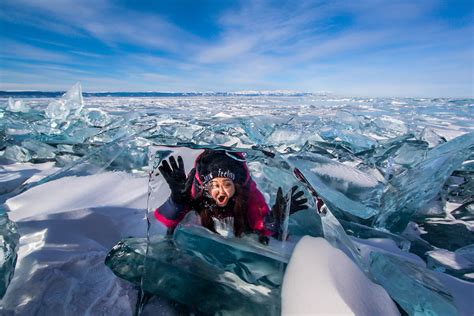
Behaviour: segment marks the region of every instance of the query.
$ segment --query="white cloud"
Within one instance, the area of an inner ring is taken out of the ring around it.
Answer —
[[[240,8],[225,11],[216,21],[219,27],[210,38],[200,37],[162,16],[149,12],[123,9],[118,2],[102,0],[69,1],[51,0],[36,1],[28,0],[5,0],[7,6],[18,10],[1,14],[0,18],[12,21],[17,17],[29,23],[26,17],[31,16],[35,24],[51,32],[77,37],[98,40],[108,45],[92,52],[82,47],[66,47],[60,52],[15,42],[7,45],[7,50],[2,49],[2,58],[10,63],[14,58],[41,62],[47,66],[42,73],[36,67],[32,69],[45,76],[53,74],[64,81],[83,79],[91,90],[113,90],[207,90],[280,89],[346,91],[359,94],[402,92],[402,88],[414,93],[419,89],[432,93],[437,86],[444,94],[448,89],[439,88],[443,84],[457,94],[471,90],[467,85],[474,85],[472,59],[473,43],[468,40],[473,34],[472,24],[464,28],[450,26],[428,16],[438,5],[437,1],[418,2],[408,1],[295,1],[281,2],[253,1],[243,2]],[[34,79],[18,73],[16,82],[21,83],[22,78],[34,84]],[[128,50],[131,45],[135,48],[133,53]],[[78,69],[84,69],[85,73],[79,73]],[[18,55],[13,56],[13,51],[18,51]]]
[[[72,62],[73,59],[67,54],[55,52],[19,42],[6,39],[1,39],[2,45],[0,50],[1,58],[24,59],[40,61],[61,62]]]
[[[112,47],[122,44],[132,44],[140,46],[179,54],[183,49],[187,50],[200,41],[200,39],[188,32],[169,22],[165,18],[149,13],[129,10],[119,7],[113,1],[99,0],[70,1],[52,0],[35,1],[25,0],[7,1],[16,10],[20,16],[33,16],[36,21],[36,25],[48,31],[57,31],[62,34],[75,32],[83,34],[87,33]],[[51,25],[60,25],[62,29],[55,28]]]

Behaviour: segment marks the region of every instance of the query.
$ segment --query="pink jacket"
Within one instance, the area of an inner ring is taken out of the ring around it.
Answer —
[[[263,232],[267,236],[272,233],[266,229],[264,223],[265,216],[269,213],[269,208],[265,201],[263,194],[258,189],[254,180],[250,178],[250,173],[246,164],[244,162],[244,167],[246,171],[246,179],[244,183],[249,185],[248,216],[248,221],[251,229],[257,231]],[[184,217],[190,210],[189,205],[181,205],[174,202],[170,197],[165,203],[155,210],[154,214],[156,219],[169,228],[174,228]],[[197,171],[191,188],[191,195],[192,199],[196,198],[199,194],[199,191],[202,183]],[[195,161],[195,169],[200,158],[199,157]]]

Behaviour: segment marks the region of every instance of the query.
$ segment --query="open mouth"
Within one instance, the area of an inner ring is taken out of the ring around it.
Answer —
[[[226,200],[227,197],[225,196],[219,196],[218,199],[219,202],[222,203]]]

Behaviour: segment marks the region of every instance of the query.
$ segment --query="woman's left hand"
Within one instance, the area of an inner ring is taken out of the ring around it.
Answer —
[[[303,197],[305,192],[301,191],[297,191],[299,187],[295,186],[287,193],[289,194],[283,195],[282,187],[279,187],[277,192],[276,199],[275,203],[267,217],[265,221],[265,224],[268,229],[273,232],[273,236],[278,239],[281,240],[283,233],[283,229],[282,225],[286,218],[286,211],[289,203],[290,203],[289,216],[297,212],[308,208],[307,199]]]
[[[290,214],[291,215],[301,210],[307,209],[308,207],[307,203],[308,201],[304,196],[304,192],[302,191],[296,191],[298,190],[298,186],[294,186],[291,190]]]

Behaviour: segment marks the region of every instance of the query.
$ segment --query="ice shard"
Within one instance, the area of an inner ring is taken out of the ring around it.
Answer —
[[[337,138],[343,145],[351,149],[352,152],[356,154],[363,151],[373,147],[376,145],[376,141],[373,139],[367,136],[359,134],[356,134],[351,131],[342,131],[338,134]]]
[[[344,229],[347,234],[359,238],[363,239],[378,238],[385,238],[393,240],[400,249],[407,251],[411,249],[412,243],[418,243],[417,246],[422,247],[422,245],[424,250],[423,254],[428,250],[434,249],[426,242],[421,245],[422,241],[416,241],[400,235],[393,234],[389,232],[376,229],[372,227],[357,223],[341,219],[338,219],[338,221]]]
[[[466,246],[459,249],[455,251],[455,254],[459,256],[464,258],[468,263],[469,261],[469,269],[470,269],[474,270],[474,244],[472,244],[467,246]]]
[[[31,155],[29,151],[25,148],[15,145],[14,145],[6,147],[3,153],[2,158],[8,161],[13,162],[27,162],[31,160]]]
[[[386,253],[372,252],[370,255],[370,261],[369,270],[373,278],[377,283],[381,284],[393,299],[410,315],[460,315],[453,301],[453,297],[436,276],[433,272],[421,266]]]
[[[84,119],[90,126],[99,127],[101,128],[106,126],[113,122],[112,121],[112,120],[108,114],[104,111],[100,109],[92,108],[88,108],[87,110],[86,108],[84,115]]]
[[[456,219],[458,219],[467,222],[474,221],[474,201],[470,200],[469,201],[457,208],[449,214],[452,216]],[[474,196],[474,194],[469,194],[470,197]]]
[[[374,129],[379,135],[382,135],[390,138],[400,136],[408,133],[408,128],[405,122],[399,119],[387,115],[383,115],[374,119],[372,122]]]
[[[287,156],[289,163],[303,172],[313,187],[324,200],[330,202],[331,205],[343,211],[361,218],[366,219],[375,216],[378,212],[379,205],[384,186],[381,182],[374,178],[355,169],[320,155],[307,153]]]
[[[368,119],[361,116],[356,115],[347,110],[340,110],[336,112],[335,117],[335,123],[344,128],[345,129],[350,130],[361,131],[361,128],[368,123]]]
[[[266,144],[266,139],[272,132],[274,127],[271,123],[265,120],[265,117],[260,116],[256,116],[251,118],[239,118],[240,126],[244,132],[243,134],[247,137],[253,142],[258,145]]]
[[[17,249],[19,242],[19,235],[17,232],[16,225],[9,220],[6,212],[4,206],[0,206],[0,299],[4,296],[11,279],[14,273],[17,256]]]
[[[377,145],[370,149],[356,154],[358,158],[362,159],[366,165],[377,167],[382,173],[387,181],[388,180],[406,170],[406,168],[421,161],[425,158],[428,147],[427,143],[425,141],[415,140],[413,134],[408,134],[386,140],[379,141]]]
[[[56,120],[64,120],[68,117],[70,113],[70,109],[68,108],[63,100],[54,100],[50,103],[49,103],[48,107],[45,112],[46,116],[49,118]]]
[[[82,88],[80,84],[81,83],[77,83],[69,89],[61,98],[57,100],[53,100],[48,106],[45,112],[46,117],[56,121],[64,121],[71,115],[78,117],[84,105],[82,93]],[[55,122],[55,127],[57,124]]]
[[[470,281],[473,279],[464,275],[470,275],[470,273],[474,272],[474,244],[472,244],[461,248],[453,252],[449,251],[445,249],[439,249],[428,252],[427,255],[428,255],[427,266],[431,269],[442,272],[446,272],[456,277],[461,278],[465,278]]]
[[[463,204],[468,204],[473,201],[472,197],[474,196],[474,170],[469,169],[473,167],[468,163],[466,163],[461,166],[460,170],[456,170],[448,180],[445,186],[446,190],[442,192],[447,198],[451,202]],[[470,162],[474,162],[474,160],[470,160]]]
[[[364,159],[366,163],[371,164],[382,165],[384,161],[386,161],[389,157],[393,157],[393,153],[406,142],[415,136],[412,134],[407,134],[400,136],[388,139],[389,140],[380,140],[377,145],[370,149],[366,151],[358,153],[357,156]]]
[[[423,233],[420,237],[427,241],[434,246],[452,251],[456,250],[467,245],[474,244],[474,235],[472,232],[472,225],[469,221],[465,222],[448,218],[446,219],[435,217],[426,217],[419,225],[420,229],[422,229]]]
[[[458,137],[448,142],[442,144],[434,148],[428,152],[425,159],[419,163],[412,166],[405,172],[393,178],[383,196],[383,201],[381,211],[374,224],[378,227],[387,229],[393,232],[399,233],[403,231],[408,223],[412,215],[422,206],[434,198],[439,192],[448,178],[472,153],[474,146],[474,132],[472,132]]]
[[[21,100],[14,100],[10,97],[8,100],[8,104],[6,110],[12,112],[21,112],[25,113],[30,111],[30,107]]]
[[[28,149],[31,154],[32,152],[32,158],[43,160],[48,159],[54,159],[56,155],[56,148],[47,144],[31,139],[30,140],[26,140],[21,143],[22,147]]]
[[[360,252],[347,235],[342,226],[339,222],[334,216],[328,207],[325,204],[322,209],[321,216],[322,225],[324,233],[324,238],[335,247],[342,251],[367,274],[368,273],[368,269],[367,265],[363,262]]]
[[[429,147],[432,148],[446,142],[445,138],[439,135],[429,127],[425,127],[420,134],[419,138],[424,141],[428,143]]]
[[[288,146],[294,149],[298,148],[302,145],[301,141],[302,137],[302,132],[294,129],[290,126],[277,126],[273,131],[266,139],[267,143],[277,146],[282,146],[280,145]]]
[[[290,216],[289,221],[289,235],[292,236],[292,235],[303,236],[308,235],[314,237],[323,237],[323,229],[320,216],[316,212],[314,208],[308,208],[310,209],[300,211]]]
[[[173,237],[176,244],[180,249],[185,250],[202,259],[211,265],[219,268],[225,271],[232,272],[245,282],[257,285],[261,285],[272,288],[281,286],[284,269],[289,259],[289,255],[278,252],[271,248],[260,244],[257,238],[230,238],[226,238],[211,232],[201,226],[189,224],[183,224],[178,227],[175,232]]]
[[[11,144],[16,144],[15,142],[23,140],[37,135],[36,130],[34,127],[34,122],[37,118],[26,117],[27,114],[21,115],[18,113],[9,112],[5,112],[3,117],[0,121],[0,127],[3,133],[6,137],[1,141]]]
[[[235,315],[249,314],[256,315],[280,315],[280,293],[278,289],[247,283],[234,274],[209,263],[192,253],[179,249],[172,239],[157,236],[147,245],[147,239],[131,239],[123,240],[111,250],[106,259],[106,265],[118,276],[139,285],[146,292],[163,296],[186,305],[192,310],[207,313],[216,313]]]
[[[79,158],[71,159],[68,164],[55,172],[35,181],[24,184],[15,190],[16,195],[38,185],[67,176],[81,176],[99,173],[108,170],[125,170],[131,172],[144,172],[144,168],[146,168],[148,155],[147,150],[149,143],[144,140],[137,139],[134,134],[128,135],[124,135],[106,144],[99,146],[94,146],[93,150],[87,148],[85,155]],[[137,146],[139,142],[143,147]]]
[[[419,162],[424,158],[428,148],[428,144],[426,142],[422,141],[411,140],[407,140],[398,148],[391,154],[392,162],[403,167],[409,167]]]

